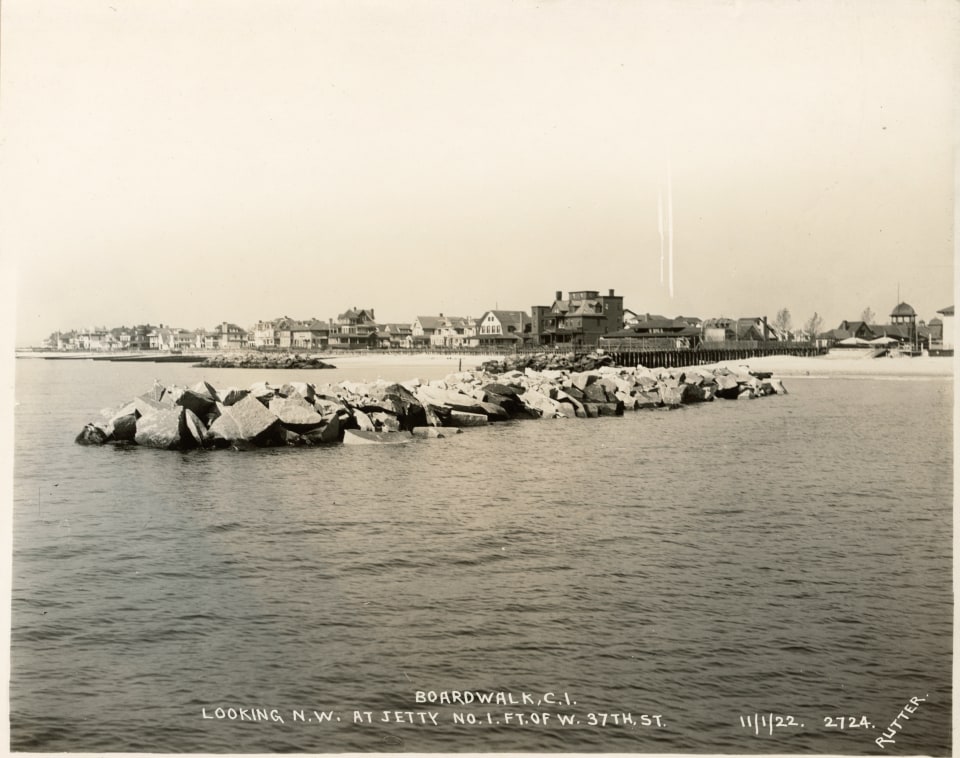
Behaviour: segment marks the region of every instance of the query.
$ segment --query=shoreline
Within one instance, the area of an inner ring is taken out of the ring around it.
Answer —
[[[753,370],[770,371],[781,377],[829,376],[868,377],[884,376],[893,377],[953,377],[955,358],[948,357],[861,358],[829,355],[812,357],[784,355],[773,355],[746,359],[736,359],[700,365],[691,364],[682,368],[702,368],[708,366],[748,366]],[[500,353],[453,353],[449,354],[427,353],[339,353],[302,351],[300,355],[314,357],[333,364],[337,368],[370,365],[409,366],[448,366],[461,370],[473,370],[487,360],[499,360],[511,356]],[[64,360],[104,359],[105,353],[68,353],[18,352],[16,358]],[[217,352],[208,357],[226,354]],[[646,368],[659,368],[651,365]]]

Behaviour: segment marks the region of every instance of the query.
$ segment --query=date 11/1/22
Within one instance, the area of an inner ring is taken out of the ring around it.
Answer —
[[[739,716],[740,727],[751,730],[758,736],[764,734],[773,735],[775,731],[793,729],[806,729],[806,724],[795,716],[791,715],[768,713],[753,713]],[[822,720],[822,728],[840,730],[844,731],[854,729],[871,729],[876,728],[864,714],[855,716],[824,716]]]

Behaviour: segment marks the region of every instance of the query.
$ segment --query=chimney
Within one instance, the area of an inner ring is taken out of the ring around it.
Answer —
[[[609,297],[614,297],[614,288],[610,288],[609,291]]]
[[[558,301],[562,300],[562,291],[556,291],[556,293],[555,300]]]

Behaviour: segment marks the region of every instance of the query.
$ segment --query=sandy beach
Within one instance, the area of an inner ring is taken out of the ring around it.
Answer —
[[[954,358],[947,357],[855,358],[831,355],[812,357],[778,355],[724,362],[719,365],[748,365],[752,370],[769,371],[780,377],[803,376],[844,377],[951,377],[954,372]]]
[[[780,355],[738,360],[725,361],[715,365],[747,366],[754,370],[769,371],[780,377],[802,376],[817,377],[851,376],[872,377],[878,376],[901,377],[948,377],[954,374],[954,357],[933,357],[861,358],[832,354],[815,357]],[[342,369],[348,369],[352,366],[368,366],[373,364],[393,366],[426,367],[449,367],[450,371],[473,370],[486,361],[505,357],[500,354],[360,353],[323,353],[316,356]],[[59,354],[59,358],[76,358],[102,356],[102,353],[90,354]],[[24,353],[19,357],[40,358],[50,354]]]
[[[889,358],[872,359],[830,355],[815,357],[779,355],[748,359],[725,361],[715,365],[747,366],[755,370],[772,372],[777,376],[897,376],[901,377],[922,376],[952,376],[954,372],[954,359],[945,357]],[[320,356],[340,368],[346,368],[374,363],[404,366],[448,366],[455,372],[462,363],[462,370],[473,370],[486,360],[503,359],[502,355],[493,355],[381,354],[365,354],[349,355],[340,353]]]

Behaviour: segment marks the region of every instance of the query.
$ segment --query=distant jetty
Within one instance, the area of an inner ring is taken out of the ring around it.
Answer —
[[[208,357],[201,362],[195,364],[195,368],[246,368],[269,369],[332,369],[337,367],[314,356],[286,353],[277,354],[254,352],[220,354]]]
[[[626,410],[669,409],[721,399],[748,400],[787,392],[781,381],[768,373],[752,372],[747,368],[703,367],[677,370],[605,367],[575,372],[563,369],[490,371],[481,369],[451,374],[442,380],[427,381],[319,384],[296,381],[274,387],[262,381],[245,388],[215,387],[205,381],[190,387],[165,387],[157,381],[150,390],[118,408],[102,410],[102,419],[87,424],[75,439],[83,445],[133,444],[160,449],[243,448],[284,445],[309,446],[335,443],[372,444],[408,441],[416,437],[440,437],[460,429],[516,419],[555,418],[588,418],[623,415]]]

